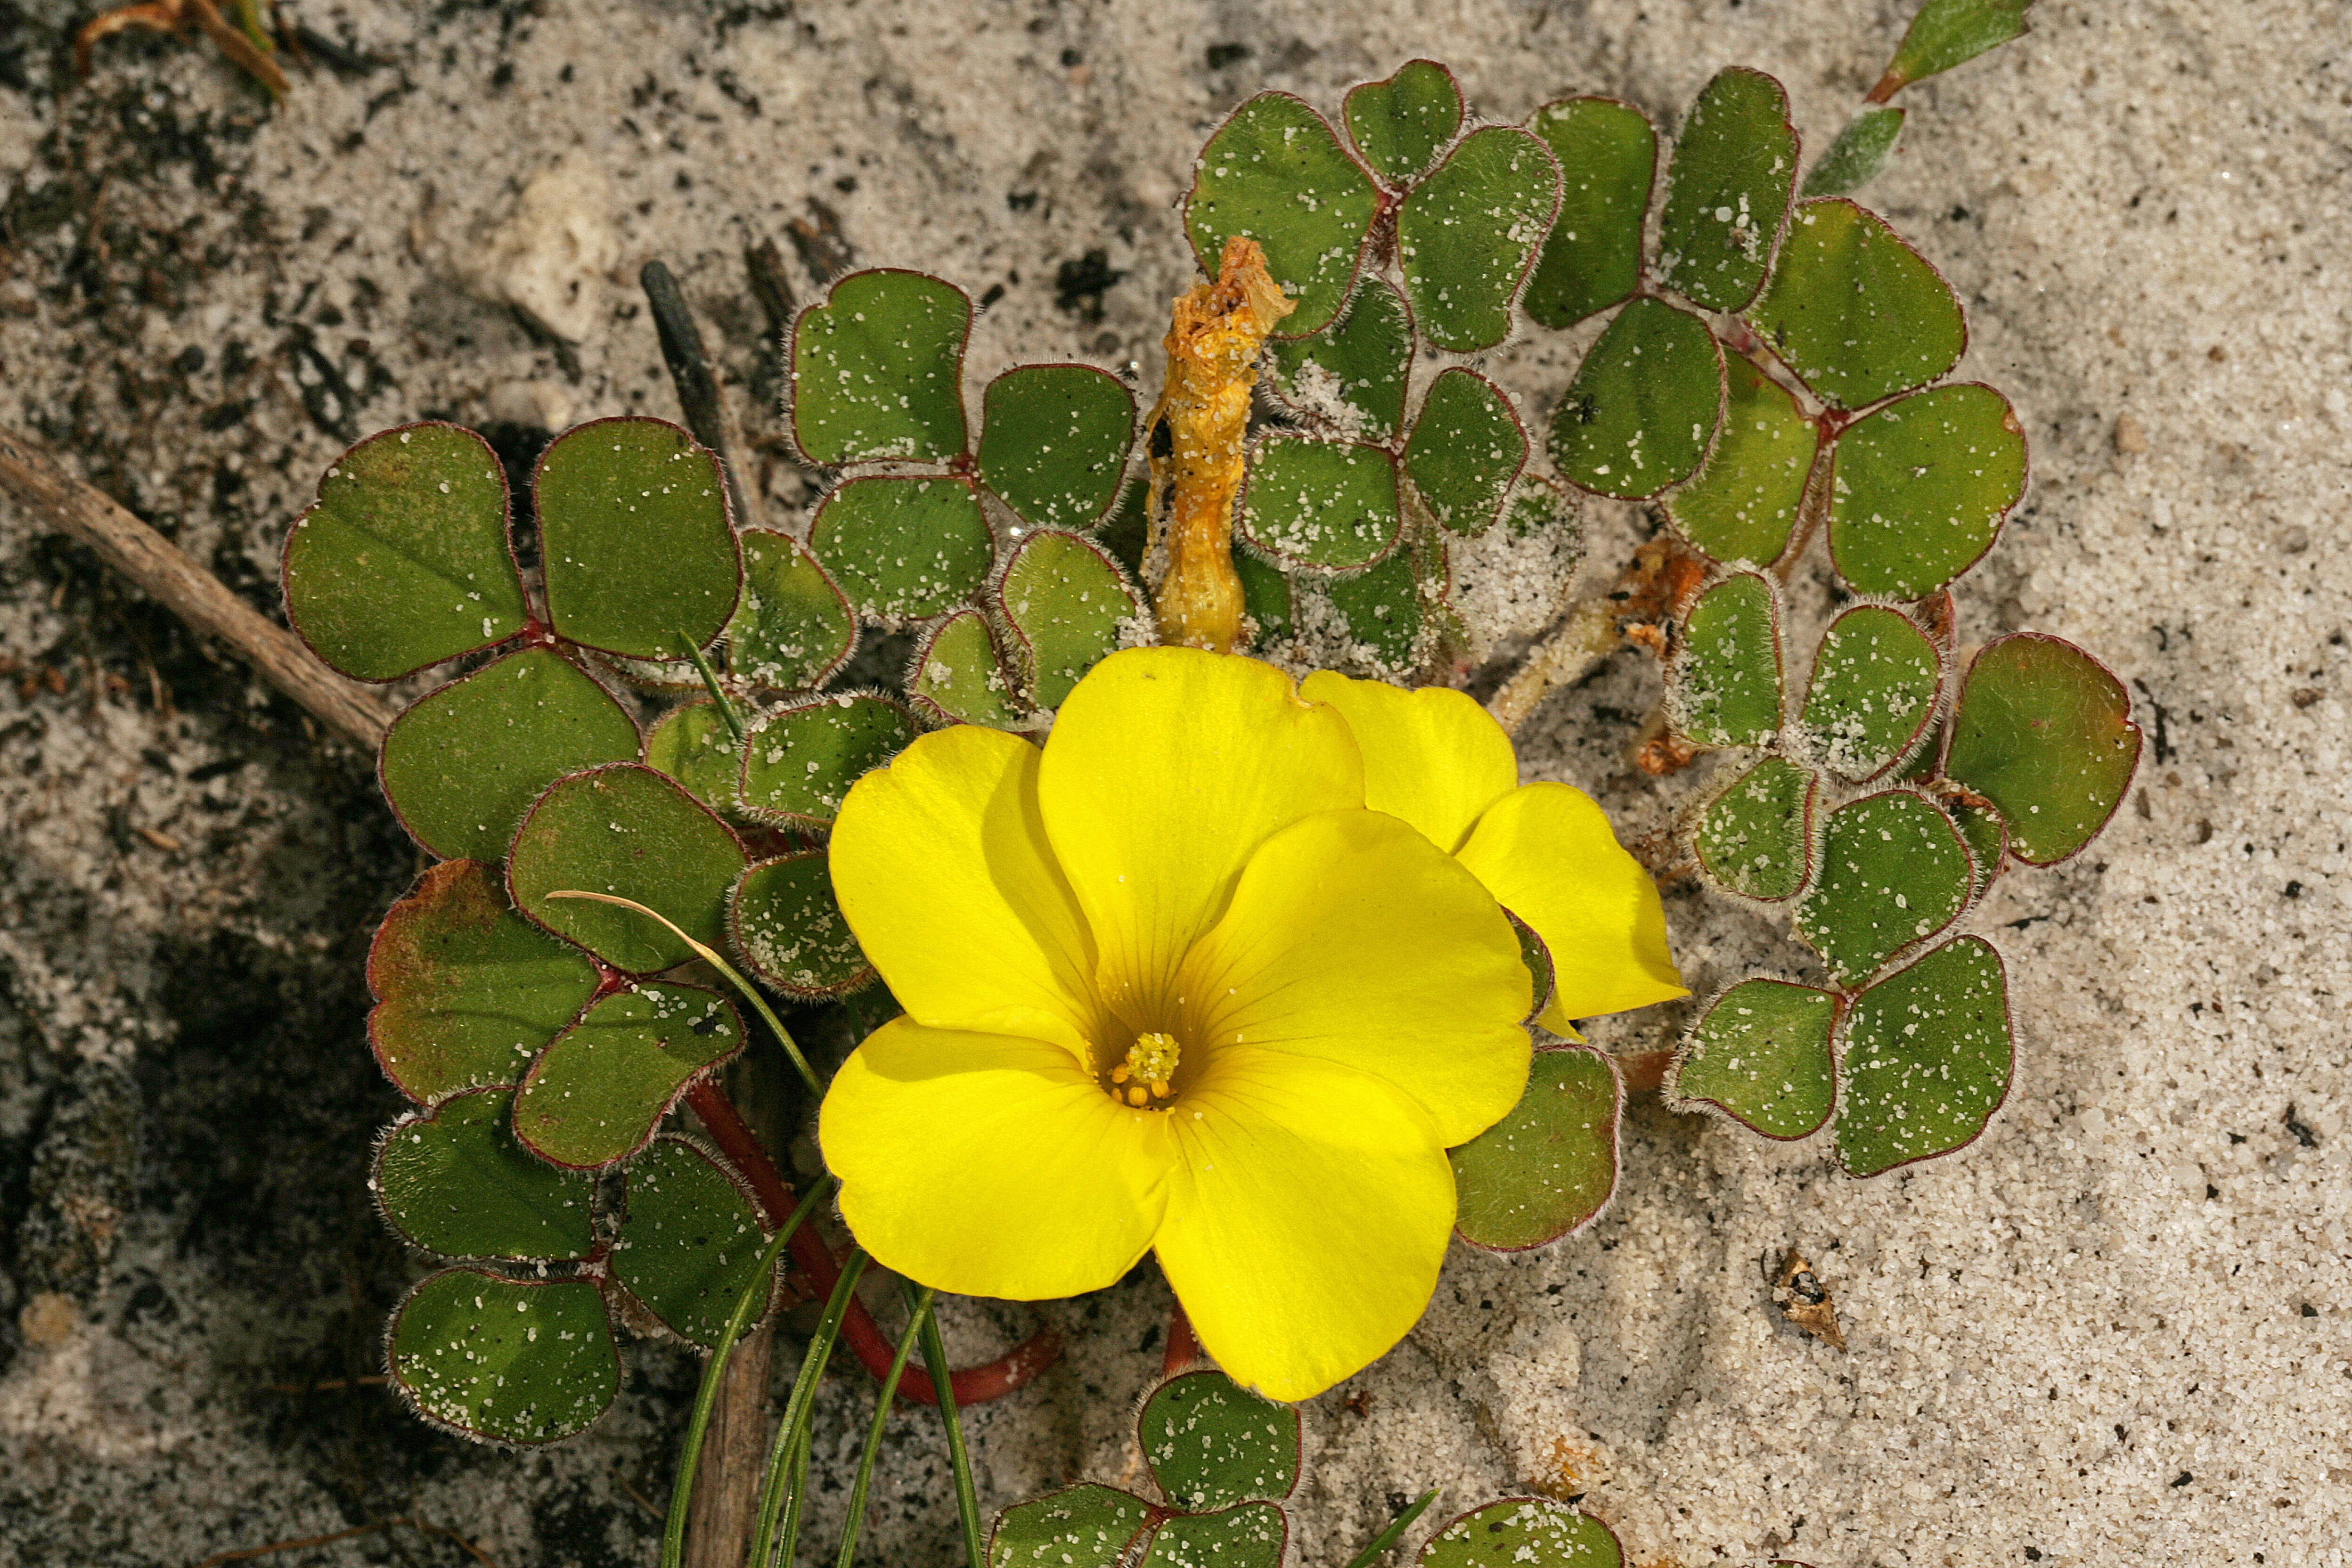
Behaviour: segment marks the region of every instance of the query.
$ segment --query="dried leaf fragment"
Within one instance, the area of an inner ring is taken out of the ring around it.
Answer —
[[[1773,1300],[1787,1321],[1841,1352],[1847,1350],[1832,1300],[1801,1253],[1793,1247],[1786,1251],[1773,1287]]]

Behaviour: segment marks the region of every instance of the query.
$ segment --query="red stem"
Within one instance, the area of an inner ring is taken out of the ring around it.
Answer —
[[[1162,1377],[1170,1377],[1203,1358],[1202,1349],[1182,1304],[1179,1302],[1172,1307],[1163,1360]]]
[[[715,1081],[705,1077],[689,1088],[686,1099],[721,1152],[750,1184],[771,1226],[782,1226],[796,1205],[796,1199],[759,1140]],[[959,1405],[984,1403],[1019,1389],[1059,1358],[1060,1335],[1048,1326],[995,1362],[950,1373],[950,1389]],[[887,1376],[896,1350],[861,1302],[852,1300],[842,1334],[862,1363],[879,1381]],[[798,1227],[786,1246],[795,1264],[812,1280],[819,1293],[829,1293],[840,1278],[840,1266],[812,1226]],[[927,1371],[911,1363],[901,1373],[899,1397],[922,1405],[936,1405],[938,1398]]]

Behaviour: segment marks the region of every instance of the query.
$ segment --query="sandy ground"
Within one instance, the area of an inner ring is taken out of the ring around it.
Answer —
[[[2352,574],[2342,563],[2352,325],[2340,241],[2352,201],[2352,19],[2335,0],[2042,0],[2033,37],[1911,94],[1910,147],[1867,194],[1948,272],[1972,312],[1968,373],[2009,392],[2032,435],[2035,488],[1997,552],[1959,588],[1964,637],[2032,625],[2098,649],[2136,689],[2152,744],[2130,803],[2090,857],[2004,882],[1972,921],[2008,953],[2023,1041],[2011,1104],[1968,1154],[1866,1184],[1842,1179],[1819,1146],[1771,1147],[1700,1120],[1635,1109],[1620,1201],[1586,1237],[1519,1258],[1458,1256],[1423,1326],[1389,1360],[1310,1407],[1297,1560],[1337,1563],[1425,1484],[1460,1504],[1528,1484],[1580,1491],[1642,1563],[2339,1564],[2352,1502],[2352,1156],[2345,748]],[[285,523],[350,437],[428,413],[480,424],[520,450],[538,427],[610,412],[676,412],[630,279],[650,256],[671,263],[739,383],[766,374],[741,251],[825,201],[862,261],[929,268],[991,293],[971,366],[1076,356],[1155,378],[1163,307],[1189,268],[1171,205],[1218,115],[1263,85],[1319,101],[1417,53],[1450,59],[1492,118],[1590,90],[1672,114],[1724,63],[1775,72],[1817,145],[1875,75],[1911,6],[1893,0],[1356,0],[1345,5],[1177,0],[1049,4],[320,3],[302,21],[377,63],[308,76],[273,113],[205,50],[156,39],[110,42],[94,80],[68,93],[52,5],[0,10],[0,416],[69,444],[82,469],[265,605]],[[378,1372],[377,1325],[416,1268],[380,1229],[360,1187],[369,1133],[395,1109],[359,1047],[364,935],[415,864],[358,764],[75,550],[0,518],[0,1564],[158,1565],[403,1515],[459,1531],[505,1568],[647,1563],[690,1364],[667,1350],[635,1352],[615,1414],[586,1440],[547,1455],[499,1456],[425,1432],[373,1387],[301,1387]],[[1145,1281],[1063,1309],[1072,1362],[973,1423],[991,1506],[1077,1477],[1132,1474],[1124,1413],[1157,1361],[1164,1291]],[[1634,832],[1667,808],[1619,760],[1656,676],[1629,653],[1529,726],[1529,771],[1594,789]],[[930,1426],[895,1423],[868,1561],[944,1561],[952,1517]],[[1679,894],[1669,912],[1693,984],[1718,986],[1779,951],[1768,925]],[[1846,1325],[1843,1355],[1779,1321],[1760,1267],[1792,1244],[1813,1257]],[[268,1561],[458,1563],[454,1545],[399,1530]],[[1522,344],[1492,363],[1540,415],[1564,380],[1558,344]],[[951,1331],[975,1354],[1022,1321],[968,1310]],[[1596,560],[1622,556],[1639,518],[1595,511]],[[1683,1021],[1669,1009],[1612,1031],[1620,1047],[1656,1045]],[[850,1446],[863,1391],[831,1390],[824,1428]],[[517,324],[519,301],[581,338],[561,352]],[[781,465],[762,483],[787,513],[806,488]]]

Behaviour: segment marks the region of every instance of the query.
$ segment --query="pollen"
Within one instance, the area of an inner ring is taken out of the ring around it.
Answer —
[[[1139,1036],[1127,1052],[1124,1061],[1110,1068],[1108,1087],[1112,1097],[1133,1108],[1163,1107],[1174,1097],[1172,1080],[1181,1058],[1177,1039],[1166,1033],[1153,1032]]]

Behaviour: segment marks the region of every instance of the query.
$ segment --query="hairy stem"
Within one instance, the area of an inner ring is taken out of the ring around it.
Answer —
[[[1525,663],[1487,702],[1488,710],[1507,732],[1514,734],[1549,695],[1580,679],[1621,643],[1617,621],[1622,606],[1606,594],[1591,596],[1576,604],[1558,630],[1537,646]]]

